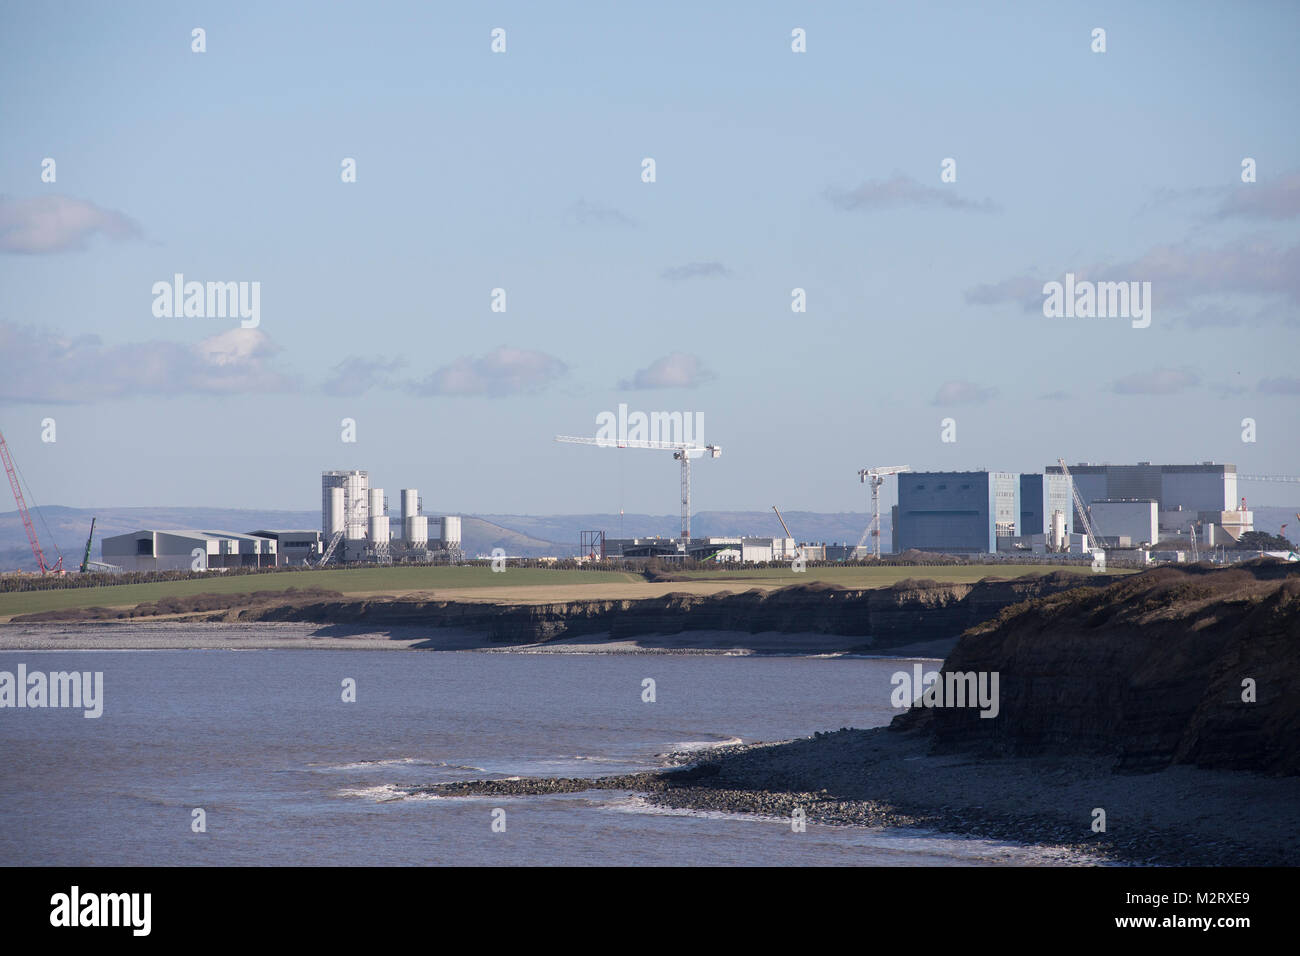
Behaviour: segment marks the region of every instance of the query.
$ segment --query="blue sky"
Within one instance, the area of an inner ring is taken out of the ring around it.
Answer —
[[[707,438],[725,451],[694,470],[697,509],[864,510],[868,498],[854,473],[870,465],[1034,471],[1053,461],[1233,461],[1247,474],[1300,474],[1300,69],[1293,51],[1300,8],[1290,3],[925,4],[651,4],[4,4],[0,19],[0,425],[39,501],[79,506],[160,505],[315,508],[321,468],[368,468],[380,487],[420,486],[430,512],[675,512],[677,467],[666,453],[556,445],[554,434],[594,434],[596,414],[618,408],[704,412]],[[1067,273],[1153,283],[1152,326],[1140,330],[1121,318],[1045,319],[1040,286]],[[191,280],[261,282],[261,322],[153,316],[151,286],[180,272]],[[1288,485],[1249,485],[1255,504],[1293,502]],[[340,182],[342,158],[356,158],[357,183]],[[357,443],[340,442],[342,418],[357,420]],[[1257,161],[1257,183],[1241,183],[1242,157]],[[790,311],[794,287],[807,290],[807,313]],[[42,158],[57,160],[57,182],[41,182]],[[793,28],[807,30],[807,53],[791,52]],[[939,181],[944,158],[957,160],[957,182]],[[490,311],[492,289],[506,289],[507,312]],[[206,29],[206,53],[191,52],[192,28]],[[506,29],[506,53],[489,50],[494,27]],[[641,182],[642,158],[656,159],[656,182]],[[45,417],[57,420],[57,442],[40,441]],[[957,442],[940,441],[945,417],[957,420]],[[1091,52],[1093,28],[1106,29],[1106,53]],[[1257,442],[1240,440],[1245,417],[1257,421]]]

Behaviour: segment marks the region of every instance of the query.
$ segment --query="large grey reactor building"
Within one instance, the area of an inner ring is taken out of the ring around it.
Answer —
[[[897,475],[898,503],[893,509],[893,552],[916,550],[960,554],[994,553],[1011,550],[1082,551],[1082,520],[1074,506],[1069,480],[1058,464],[1037,475],[990,471],[948,472],[908,472]],[[1127,549],[1155,545],[1162,539],[1185,535],[1194,524],[1200,541],[1207,546],[1232,542],[1254,527],[1252,514],[1238,506],[1235,465],[1207,462],[1197,465],[1155,465],[1145,462],[1134,465],[1075,465],[1068,468],[1100,545]]]

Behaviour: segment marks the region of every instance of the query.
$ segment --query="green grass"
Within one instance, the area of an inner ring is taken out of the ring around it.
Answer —
[[[483,565],[451,567],[401,567],[345,569],[245,575],[226,577],[216,574],[203,579],[0,594],[0,618],[49,610],[82,607],[133,605],[171,596],[186,596],[204,593],[228,594],[315,587],[349,593],[503,586],[560,585],[637,581],[644,580],[638,575],[622,572],[555,570],[540,568],[511,568],[504,574],[493,573],[489,567]]]

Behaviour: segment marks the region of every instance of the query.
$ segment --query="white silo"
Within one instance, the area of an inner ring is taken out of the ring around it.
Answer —
[[[461,518],[457,516],[442,516],[440,520],[439,544],[445,549],[453,550],[459,549],[461,542]]]
[[[1064,550],[1066,534],[1065,529],[1065,517],[1063,512],[1059,510],[1053,510],[1051,518],[1051,523],[1050,546],[1052,550],[1057,551]]]
[[[368,489],[368,473],[363,471],[352,471],[346,473],[344,481],[347,514],[345,537],[350,540],[360,540],[366,537],[369,512]]]
[[[428,541],[428,520],[426,516],[411,515],[405,520],[403,530],[404,539],[410,548],[426,548]]]
[[[345,490],[341,485],[324,489],[326,497],[325,516],[323,522],[323,532],[327,541],[336,534],[344,530],[345,524]]]
[[[368,472],[356,470],[335,470],[322,472],[322,508],[323,528],[328,526],[333,489],[338,488],[344,491],[343,529],[348,540],[360,540],[365,538],[367,530],[368,506]]]
[[[383,489],[377,488],[370,488],[368,494],[368,537],[373,545],[388,544],[390,535],[389,522],[386,511]]]
[[[419,514],[419,506],[418,489],[402,489],[400,493],[401,503],[401,517],[404,524],[408,517],[413,517]]]

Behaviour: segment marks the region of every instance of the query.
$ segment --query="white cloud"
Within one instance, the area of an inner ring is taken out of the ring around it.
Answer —
[[[271,367],[268,359],[278,350],[262,330],[237,328],[208,337],[192,346],[166,341],[154,341],[105,346],[98,335],[69,336],[0,321],[0,401],[74,404],[103,399],[148,395],[264,393],[292,388],[292,379]]]
[[[618,388],[627,389],[684,388],[692,388],[711,380],[716,376],[707,369],[699,358],[682,352],[674,352],[652,362],[648,367],[636,371],[631,378],[622,380]]]
[[[967,381],[951,380],[942,384],[932,403],[936,405],[980,404],[997,396],[998,392],[997,388],[981,386]]]
[[[584,199],[580,199],[569,207],[568,215],[579,224],[588,225],[592,224],[605,225],[632,226],[636,225],[636,221],[618,209],[600,201],[589,202]]]
[[[1262,220],[1285,220],[1300,217],[1300,171],[1293,171],[1275,179],[1264,178],[1255,183],[1243,183],[1232,186],[1215,213],[1216,219],[1239,218]]]
[[[564,374],[569,366],[557,358],[538,351],[502,346],[480,357],[463,357],[436,370],[421,382],[413,383],[411,387],[416,393],[424,395],[499,396],[539,391]]]
[[[1007,303],[1019,304],[1028,312],[1042,312],[1044,282],[1061,280],[1066,271],[1074,272],[1077,281],[1150,281],[1155,320],[1165,313],[1191,326],[1253,324],[1276,320],[1300,322],[1300,245],[1284,246],[1267,237],[1258,236],[1224,244],[1216,248],[1193,247],[1187,243],[1156,246],[1137,259],[1126,262],[1080,267],[1037,278],[1022,275],[975,287],[964,292],[967,303],[987,305]]]
[[[138,238],[141,234],[140,226],[121,212],[101,208],[90,202],[61,195],[49,195],[22,200],[0,197],[0,251],[19,254],[45,254],[84,249],[93,235],[100,234],[116,240]]]
[[[904,174],[896,173],[888,180],[868,180],[854,189],[828,188],[823,195],[835,207],[845,211],[868,211],[931,206],[950,209],[995,212],[1001,208],[990,200],[974,201],[962,197],[953,186],[927,186]]]

